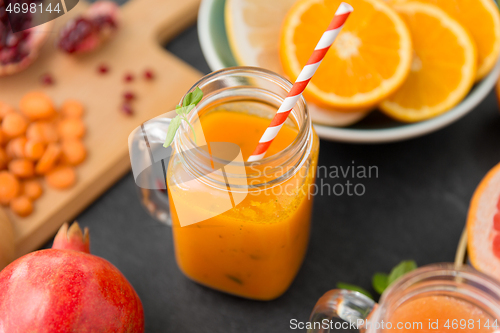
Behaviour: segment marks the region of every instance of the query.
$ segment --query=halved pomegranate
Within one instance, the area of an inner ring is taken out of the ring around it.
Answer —
[[[30,29],[24,30],[16,33],[12,32],[6,10],[5,1],[0,0],[0,76],[13,74],[22,70],[29,66],[37,57],[40,49],[46,40],[52,25],[52,21]],[[25,15],[21,15],[19,19],[23,20],[22,26],[30,26],[32,18],[29,12]]]
[[[118,23],[119,9],[118,5],[113,2],[107,1],[98,1],[89,8],[86,13],[75,18],[68,22],[62,30],[59,39],[58,44],[59,48],[66,52],[71,54],[76,53],[84,53],[92,51],[101,45],[107,40],[114,35],[118,27]]]

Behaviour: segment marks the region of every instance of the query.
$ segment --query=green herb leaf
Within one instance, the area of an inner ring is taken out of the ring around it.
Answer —
[[[168,128],[167,135],[165,140],[164,147],[167,148],[171,145],[175,137],[175,135],[180,125],[182,120],[180,116],[176,116],[176,117],[172,119]]]
[[[187,106],[191,104],[192,97],[192,93],[187,93],[185,97],[184,98],[182,105],[183,107]]]
[[[175,137],[175,135],[182,121],[183,120],[187,122],[193,132],[194,138],[196,143],[196,134],[192,126],[186,117],[187,114],[200,102],[203,97],[203,91],[197,86],[194,91],[190,93],[186,94],[183,100],[182,105],[177,105],[175,109],[177,115],[171,122],[169,126],[166,139],[164,145],[165,148],[169,147],[172,143]]]
[[[388,274],[382,273],[375,273],[372,279],[372,285],[374,289],[377,293],[382,294],[384,291],[388,286]]]
[[[407,260],[409,261],[403,261],[397,265],[397,266],[392,269],[388,277],[388,286],[390,285],[396,280],[400,277],[416,269],[418,267],[417,266],[416,262],[412,260]]]
[[[337,284],[337,288],[342,289],[344,289],[358,292],[372,299],[374,299],[372,295],[367,291],[361,287],[354,285],[341,282],[338,282]]]
[[[196,105],[200,102],[203,97],[203,93],[201,89],[198,87],[196,87],[194,91],[187,94],[186,95],[183,101],[183,106],[185,107],[189,105]]]
[[[184,115],[187,115],[191,110],[195,108],[196,105],[195,104],[192,104],[188,105],[189,106],[183,108],[184,110]]]
[[[196,105],[200,102],[203,97],[203,93],[201,89],[198,87],[197,86],[193,92],[192,92],[190,104],[192,104]]]

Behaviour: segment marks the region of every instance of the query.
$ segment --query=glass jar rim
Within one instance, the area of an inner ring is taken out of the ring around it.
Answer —
[[[248,66],[238,66],[234,67],[228,67],[208,74],[200,79],[192,86],[186,94],[191,92],[202,83],[210,81],[222,75],[239,74],[247,73],[254,74],[265,74],[270,78],[280,82],[284,88],[285,88],[289,91],[293,85],[289,80],[279,74],[263,68]],[[299,130],[294,140],[283,150],[273,155],[265,157],[259,161],[255,162],[245,162],[245,164],[263,164],[272,162],[287,154],[294,146],[306,143],[300,141],[307,137],[308,126],[302,126]],[[311,124],[308,108],[305,100],[302,95],[297,103],[297,104],[301,103],[305,113],[305,123]],[[187,139],[191,147],[197,147],[191,136],[186,135]],[[219,158],[210,156],[206,151],[200,149],[200,153],[209,158],[213,158],[216,160]],[[183,121],[182,125],[184,133],[187,133],[190,129]],[[193,114],[198,111],[196,107],[190,112],[189,119],[192,120]],[[219,159],[219,163],[228,162]]]
[[[496,304],[500,302],[500,284],[492,278],[466,265],[458,268],[453,263],[437,263],[423,266],[413,271],[408,273],[388,287],[381,297],[379,302],[380,306],[377,310],[377,315],[373,319],[376,321],[386,318],[381,318],[390,306],[402,299],[411,288],[415,288],[414,292],[417,292],[419,287],[423,284],[432,282],[431,279],[439,279],[443,281],[443,286],[445,285],[444,281],[456,281],[458,284],[454,290],[458,295],[466,295],[465,286],[473,287],[477,296],[476,302],[482,299],[489,301],[489,303]],[[437,280],[434,285],[438,285]],[[494,299],[488,299],[487,296]]]
[[[286,148],[281,151],[256,162],[231,162],[232,165],[253,167],[266,166],[266,172],[272,173],[277,170],[282,170],[283,166],[287,167],[287,172],[277,179],[260,184],[247,186],[253,189],[262,185],[276,184],[293,176],[304,162],[307,158],[307,153],[311,148],[309,143],[312,133],[312,124],[305,99],[302,96],[292,110],[289,117],[294,117],[296,123],[298,127],[298,131],[297,135],[294,139]],[[206,85],[210,84],[222,77],[228,76],[263,79],[281,89],[287,94],[291,89],[293,85],[290,81],[278,74],[268,70],[256,67],[230,67],[212,73],[205,76],[195,83],[187,93],[191,92],[197,87],[203,88]],[[205,150],[196,145],[191,135],[189,135],[190,129],[188,125],[183,122],[181,126],[182,130],[175,142],[175,146],[180,145],[179,151],[186,152],[194,151],[201,156],[199,159],[211,160],[215,163],[219,163],[224,165],[230,162],[211,155]],[[199,109],[195,107],[188,116],[188,120],[192,121]],[[298,154],[301,154],[299,162],[292,165]],[[253,89],[259,89],[259,87],[250,85],[246,88]],[[245,178],[252,178],[252,174],[246,173]],[[278,96],[282,103],[286,96]],[[226,88],[245,87],[244,86],[232,86]],[[274,165],[274,168],[269,168],[265,165]],[[196,168],[191,167],[194,171],[196,174]],[[277,165],[276,161],[281,162]],[[192,159],[190,156],[186,159]]]

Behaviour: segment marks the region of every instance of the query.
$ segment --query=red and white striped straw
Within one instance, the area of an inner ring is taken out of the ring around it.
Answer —
[[[292,88],[278,110],[272,121],[261,138],[257,146],[252,155],[248,158],[248,162],[252,162],[260,160],[264,157],[269,147],[279,132],[291,111],[301,96],[304,90],[309,82],[344,25],[348,17],[353,10],[352,6],[346,3],[342,2],[338,8],[329,26],[322,36],[309,60],[302,70]]]

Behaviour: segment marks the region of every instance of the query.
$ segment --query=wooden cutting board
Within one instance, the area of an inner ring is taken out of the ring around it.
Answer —
[[[16,255],[20,256],[38,248],[52,236],[63,223],[72,219],[130,169],[127,139],[131,131],[145,121],[173,109],[183,95],[201,76],[199,72],[163,49],[161,45],[173,37],[195,21],[200,0],[132,0],[122,7],[121,24],[117,35],[100,49],[88,55],[70,56],[57,50],[55,46],[55,39],[62,25],[69,19],[85,10],[89,4],[81,1],[74,9],[54,21],[54,28],[37,61],[25,71],[12,76],[0,78],[0,100],[17,107],[20,99],[27,91],[42,90],[52,97],[58,107],[66,98],[76,98],[84,103],[87,111],[84,119],[88,130],[85,140],[89,153],[87,160],[77,168],[79,181],[71,190],[57,191],[45,187],[45,194],[35,202],[35,212],[27,218],[19,218],[6,209],[7,215],[13,223],[15,233]],[[134,104],[135,115],[129,118],[120,113],[123,91],[132,91],[138,96]],[[41,86],[40,75],[50,73],[56,81],[55,85],[48,87]],[[155,74],[155,79],[149,82],[141,78],[145,68],[151,68]],[[101,63],[107,64],[111,71],[106,75],[99,75],[96,70]],[[134,72],[136,79],[131,83],[125,83],[123,77],[126,72]]]

